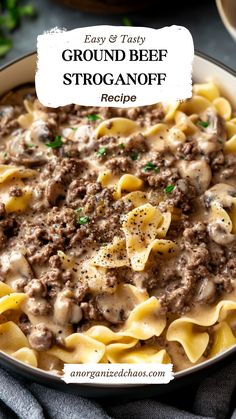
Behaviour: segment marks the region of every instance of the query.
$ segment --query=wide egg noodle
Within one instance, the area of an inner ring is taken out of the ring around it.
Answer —
[[[187,115],[195,114],[199,114],[203,113],[206,109],[212,106],[212,103],[207,99],[202,96],[198,95],[193,95],[191,99],[187,100],[187,101],[180,104],[179,109],[179,110],[183,112]]]
[[[150,254],[151,250],[165,252],[174,247],[173,242],[167,240],[167,241],[157,239],[158,233],[161,238],[165,235],[169,225],[170,220],[170,216],[163,217],[162,213],[155,207],[150,204],[146,204],[138,207],[128,213],[127,217],[122,226],[125,234],[127,253],[131,263],[132,269],[136,271],[140,271],[144,270],[147,261]],[[164,221],[163,229],[161,226],[163,222]]]
[[[115,199],[117,199],[121,198],[123,192],[128,193],[126,192],[139,191],[143,186],[143,181],[137,177],[132,175],[133,174],[125,174],[119,179],[118,183],[115,188],[115,191],[113,195]]]
[[[168,341],[177,341],[182,345],[189,360],[193,363],[197,362],[206,350],[209,340],[209,336],[207,332],[198,330],[198,326],[205,327],[209,327],[214,325],[226,316],[228,311],[236,309],[236,301],[223,300],[212,307],[211,306],[203,308],[192,315],[182,317],[172,322],[168,328],[166,337]]]
[[[113,242],[105,246],[102,246],[96,254],[92,261],[93,264],[101,267],[112,268],[125,266],[129,266],[129,260],[127,256],[126,249],[125,240],[117,237],[113,238]]]
[[[44,112],[39,110],[35,105],[35,104],[28,100],[24,100],[24,106],[27,112],[19,116],[17,119],[18,124],[24,129],[26,129],[30,128],[34,121],[41,119],[43,120],[45,118],[45,114]]]
[[[135,208],[148,203],[148,201],[147,194],[141,191],[135,191],[128,193],[129,194],[123,196],[122,199],[123,201],[127,201],[131,203],[132,203],[133,207]]]
[[[86,335],[103,343],[106,347],[106,357],[109,362],[123,362],[127,363],[134,362],[155,362],[166,363],[170,361],[166,351],[162,351],[158,348],[148,346],[141,349],[129,349],[136,346],[136,345],[140,339],[145,340],[155,336],[159,336],[165,328],[166,322],[165,315],[162,314],[159,301],[155,297],[151,297],[137,305],[131,312],[123,327],[117,332],[115,332],[105,326],[94,326],[86,331]]]
[[[102,343],[84,334],[80,333],[75,333],[65,338],[65,348],[62,348],[55,345],[47,351],[48,354],[53,355],[61,360],[66,363],[96,363],[100,362],[103,357],[105,353],[105,345]]]
[[[36,367],[38,366],[38,362],[37,355],[36,351],[30,348],[26,347],[23,347],[11,354],[11,356],[19,361],[20,361],[34,367]]]
[[[22,293],[12,293],[8,295],[6,295],[0,298],[0,314],[1,314],[8,310],[15,310],[19,309],[26,298],[26,294]]]
[[[213,342],[210,353],[210,357],[212,357],[236,344],[236,338],[233,333],[231,328],[227,322],[223,321],[214,326],[213,331]]]
[[[127,348],[127,345],[120,343],[116,343],[114,344],[110,344],[106,349],[106,356],[110,363],[129,363],[133,364],[134,363],[138,364],[143,363],[166,364],[172,362],[166,350],[162,349],[158,349],[157,347],[152,347],[147,345],[143,347],[139,348]]]
[[[139,127],[136,122],[126,118],[112,118],[105,121],[101,122],[97,128],[95,133],[95,137],[98,138],[102,137],[106,135],[114,135],[123,137],[127,137],[132,134],[138,131]]]
[[[34,170],[25,168],[20,166],[16,166],[0,164],[0,183],[3,183],[10,180],[15,179],[20,179],[29,178],[34,176],[38,173]]]
[[[9,354],[11,354],[23,347],[27,347],[29,346],[28,341],[26,337],[19,327],[13,322],[9,321],[0,325],[0,349],[5,352]]]
[[[8,213],[17,212],[22,212],[26,210],[32,197],[32,193],[29,187],[25,186],[25,185],[22,179],[30,178],[35,176],[37,172],[31,169],[26,169],[20,166],[3,165],[3,163],[0,167],[0,198],[2,203],[4,203],[6,212]],[[20,196],[11,196],[10,191],[12,187],[17,187],[21,189],[22,193]]]
[[[201,84],[195,83],[193,86],[193,91],[194,95],[197,95],[202,96],[211,102],[220,96],[220,93],[218,88],[216,84],[211,81],[210,81],[206,83],[199,83]]]

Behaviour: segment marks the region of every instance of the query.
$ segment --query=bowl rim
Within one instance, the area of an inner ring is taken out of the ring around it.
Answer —
[[[236,37],[236,28],[231,22],[224,8],[222,0],[216,0],[216,4],[218,12],[224,26],[228,32],[232,37],[235,41]]]
[[[60,376],[38,368],[26,364],[14,358],[0,350],[0,359],[7,365],[9,365],[29,374],[32,378],[37,377],[40,379],[44,379],[58,384],[63,382]],[[184,370],[176,372],[173,375],[175,381],[179,380],[201,371],[208,367],[212,366],[229,357],[236,351],[236,345],[223,351],[219,354],[212,358],[190,367]],[[101,389],[112,388],[130,388],[151,386],[151,384],[111,384],[79,383],[73,383],[73,386],[87,388],[96,387]],[[236,71],[219,61],[219,60],[197,50],[195,50],[194,55],[219,67],[236,78]],[[12,60],[4,65],[0,67],[0,72],[23,60],[37,54],[36,50],[32,51]]]

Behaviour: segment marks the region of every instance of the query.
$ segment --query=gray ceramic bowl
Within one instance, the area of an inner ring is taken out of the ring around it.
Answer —
[[[12,374],[22,376],[36,382],[52,387],[87,397],[111,397],[122,396],[122,401],[125,397],[132,398],[142,398],[169,392],[183,385],[193,384],[193,382],[199,380],[213,370],[217,369],[234,357],[236,350],[236,345],[215,357],[200,364],[183,371],[175,373],[175,378],[169,384],[163,385],[116,385],[66,384],[58,377],[48,372],[37,369],[24,364],[8,356],[0,351],[0,361],[1,365],[10,370]],[[195,82],[203,82],[209,79],[214,80],[219,86],[222,92],[231,102],[236,109],[236,73],[223,65],[197,52],[194,59],[193,76]],[[30,82],[34,82],[35,69],[36,65],[36,53],[31,53],[1,68],[0,75],[0,96],[8,90]]]

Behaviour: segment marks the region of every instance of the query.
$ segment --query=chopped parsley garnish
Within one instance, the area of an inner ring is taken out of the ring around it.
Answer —
[[[144,167],[144,171],[146,172],[150,170],[154,170],[156,172],[160,171],[159,170],[159,168],[157,166],[150,162],[148,162]]]
[[[62,146],[62,142],[61,138],[63,137],[60,136],[56,136],[54,141],[47,143],[46,142],[46,146],[51,148],[54,149],[60,148]]]
[[[87,119],[91,121],[96,121],[100,119],[102,119],[100,115],[96,114],[91,114],[87,116]]]
[[[89,220],[89,217],[87,216],[83,216],[79,217],[79,219],[77,220],[77,224],[81,225],[85,225]]]
[[[11,49],[13,45],[12,39],[8,38],[13,30],[14,30],[20,25],[23,18],[26,17],[34,17],[36,14],[34,6],[30,4],[19,6],[20,0],[4,0],[0,2],[0,57],[5,56]]]
[[[126,16],[125,16],[122,18],[122,22],[124,26],[133,26],[132,21]]]
[[[164,190],[165,193],[167,194],[172,193],[175,187],[174,185],[168,185]]]
[[[77,127],[70,127],[71,130],[76,131],[77,129]]]
[[[100,156],[104,156],[106,153],[107,148],[105,147],[101,147],[97,152],[97,154],[100,158]]]
[[[3,157],[5,160],[8,156],[7,152],[6,151],[3,155]]]
[[[133,152],[130,157],[132,157],[130,158],[134,161],[138,160],[139,156],[139,153],[137,152]]]
[[[26,146],[29,148],[34,148],[34,144],[28,143],[26,143]]]
[[[81,207],[79,208],[78,208],[75,210],[78,215],[82,210],[82,207]]]
[[[197,123],[197,125],[203,128],[207,128],[209,126],[209,122],[200,120],[198,120]]]
[[[18,9],[20,16],[24,16],[35,17],[36,13],[34,6],[30,4],[24,6],[22,6],[18,8]]]
[[[117,146],[121,149],[125,149],[125,147],[124,143],[121,143]]]
[[[0,36],[0,57],[4,57],[11,49],[13,44],[11,39]]]

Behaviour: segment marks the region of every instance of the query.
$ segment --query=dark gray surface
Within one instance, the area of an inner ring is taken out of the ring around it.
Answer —
[[[164,396],[135,401],[120,397],[103,400],[90,400],[70,393],[52,389],[18,378],[14,378],[4,370],[0,369],[0,419],[115,419],[236,419],[235,400],[236,368],[236,360],[226,367],[220,368],[213,374],[203,379],[197,387],[191,385],[186,388],[178,389],[174,393]]]
[[[196,49],[206,53],[234,69],[236,69],[236,45],[224,27],[218,14],[214,0],[173,0],[166,1],[160,0],[155,0],[156,7],[150,7],[148,11],[128,15],[132,20],[135,26],[147,26],[158,28],[168,25],[176,24],[186,26],[192,33]],[[118,25],[122,24],[122,15],[97,15],[78,11],[59,4],[51,0],[35,0],[35,4],[38,11],[38,17],[34,20],[25,20],[23,25],[13,33],[14,43],[14,48],[6,57],[0,60],[0,66],[36,48],[36,36],[44,31],[56,26],[71,29],[84,26],[110,24],[113,25]]]

